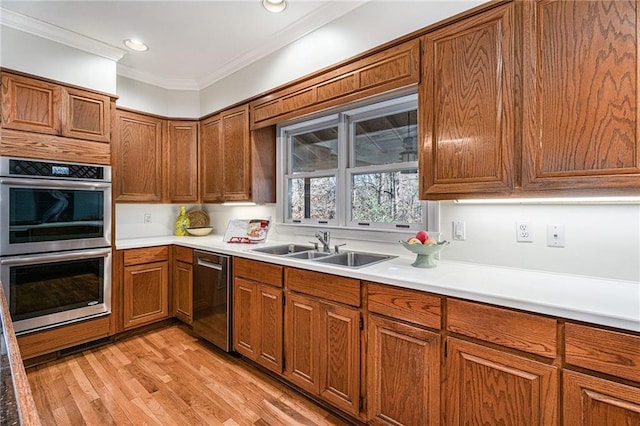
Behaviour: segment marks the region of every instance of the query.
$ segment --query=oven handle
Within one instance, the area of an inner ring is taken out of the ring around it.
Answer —
[[[47,263],[59,261],[82,259],[86,259],[90,257],[106,257],[111,254],[111,248],[102,248],[104,249],[86,250],[82,250],[75,252],[56,253],[10,257],[6,258],[0,258],[0,265],[5,265],[9,266],[14,265],[20,265],[36,263]]]
[[[0,184],[9,184],[33,187],[55,188],[66,189],[71,189],[75,188],[82,189],[99,189],[112,187],[110,182],[96,182],[60,180],[47,180],[33,179],[17,178],[5,177],[0,179]]]

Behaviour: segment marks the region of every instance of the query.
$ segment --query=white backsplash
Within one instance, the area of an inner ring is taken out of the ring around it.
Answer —
[[[488,204],[472,205],[440,202],[440,239],[452,242],[442,253],[442,259],[448,260],[606,278],[640,281],[640,205],[496,205]],[[180,205],[174,204],[116,204],[116,235],[118,239],[171,235]],[[248,206],[207,205],[187,205],[187,209],[201,208],[208,212],[215,234],[224,234],[229,219],[276,218],[276,205]],[[304,243],[314,239],[311,231],[296,232],[295,228],[273,226],[268,236],[273,239]],[[547,247],[546,230],[548,224],[564,224],[566,231],[566,244],[564,248]],[[519,219],[529,221],[533,235],[533,243],[516,243],[516,223]],[[347,248],[354,250],[366,250],[371,243],[362,239],[341,238],[333,233],[332,244],[347,243]],[[452,221],[464,221],[466,225],[466,241],[452,241]],[[396,243],[376,242],[377,251],[385,251],[391,254],[406,254],[401,246]],[[144,223],[145,212],[151,214],[151,223]]]

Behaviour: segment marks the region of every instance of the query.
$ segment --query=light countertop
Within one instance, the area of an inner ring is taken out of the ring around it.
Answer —
[[[262,244],[235,244],[223,243],[221,234],[203,237],[177,237],[173,236],[121,239],[116,242],[116,249],[124,249],[173,244],[294,267],[419,290],[432,293],[482,302],[601,325],[640,332],[640,282],[580,276],[458,262],[441,261],[437,268],[429,269],[411,267],[416,255],[409,252],[396,258],[366,267],[356,269],[260,253],[251,250],[258,247],[282,244],[291,242],[270,240]],[[369,252],[382,252],[373,243]]]

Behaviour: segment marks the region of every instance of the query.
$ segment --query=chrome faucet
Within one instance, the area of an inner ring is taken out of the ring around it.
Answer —
[[[315,237],[319,240],[323,247],[322,251],[325,252],[330,252],[330,234],[327,230],[326,232],[317,232],[315,233]]]

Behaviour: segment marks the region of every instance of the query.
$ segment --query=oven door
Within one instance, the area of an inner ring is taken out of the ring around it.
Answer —
[[[2,177],[0,181],[0,256],[101,247],[111,246],[111,182],[92,182],[61,180]]]
[[[111,274],[112,256],[110,248],[25,256],[16,256],[0,259],[0,278],[8,302],[10,314],[17,334],[46,328],[111,313]]]

